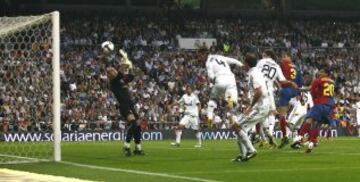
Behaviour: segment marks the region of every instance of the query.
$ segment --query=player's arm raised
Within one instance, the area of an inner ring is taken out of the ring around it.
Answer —
[[[234,64],[240,67],[244,66],[242,65],[244,64],[240,61],[236,59],[230,57],[220,56],[222,60],[226,61],[229,65],[230,65]]]
[[[119,49],[119,52],[122,57],[121,59],[121,63],[119,64],[124,64],[129,66],[129,69],[132,69],[133,68],[133,64],[132,63],[129,59],[127,54],[123,49]]]

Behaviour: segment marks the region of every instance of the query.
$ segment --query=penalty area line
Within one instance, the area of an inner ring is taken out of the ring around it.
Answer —
[[[145,171],[135,170],[118,168],[106,167],[102,166],[90,165],[72,162],[65,161],[61,161],[60,163],[78,167],[101,170],[108,171],[120,172],[132,174],[146,175],[149,176],[155,176],[167,178],[179,179],[191,181],[206,182],[219,182],[219,181],[207,179],[200,178],[194,177],[183,176],[175,175],[164,173],[149,172]]]

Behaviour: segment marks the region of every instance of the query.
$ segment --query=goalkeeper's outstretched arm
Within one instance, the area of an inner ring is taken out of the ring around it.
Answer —
[[[119,49],[119,52],[122,57],[121,56],[120,64],[122,64],[127,65],[129,69],[132,69],[133,68],[133,64],[132,63],[129,59],[127,54],[123,49]]]

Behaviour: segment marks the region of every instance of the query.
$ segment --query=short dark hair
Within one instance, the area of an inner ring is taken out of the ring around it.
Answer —
[[[255,54],[251,53],[247,53],[245,56],[244,62],[251,68],[256,66],[257,64],[257,58]]]
[[[272,49],[268,49],[264,51],[264,54],[268,56],[274,60],[278,59],[277,58],[275,53]]]

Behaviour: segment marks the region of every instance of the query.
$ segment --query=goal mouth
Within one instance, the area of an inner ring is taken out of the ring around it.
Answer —
[[[0,68],[0,128],[0,164],[22,163],[56,161],[60,161],[61,157],[60,152],[60,137],[61,133],[60,128],[60,71],[59,56],[60,52],[59,21],[59,12],[48,13],[48,14],[34,16],[0,17],[0,61],[2,62]],[[49,142],[39,142],[35,139],[30,142],[18,142],[27,137],[26,133],[50,133],[51,139]],[[16,136],[20,138],[12,140],[5,140],[6,136]]]

